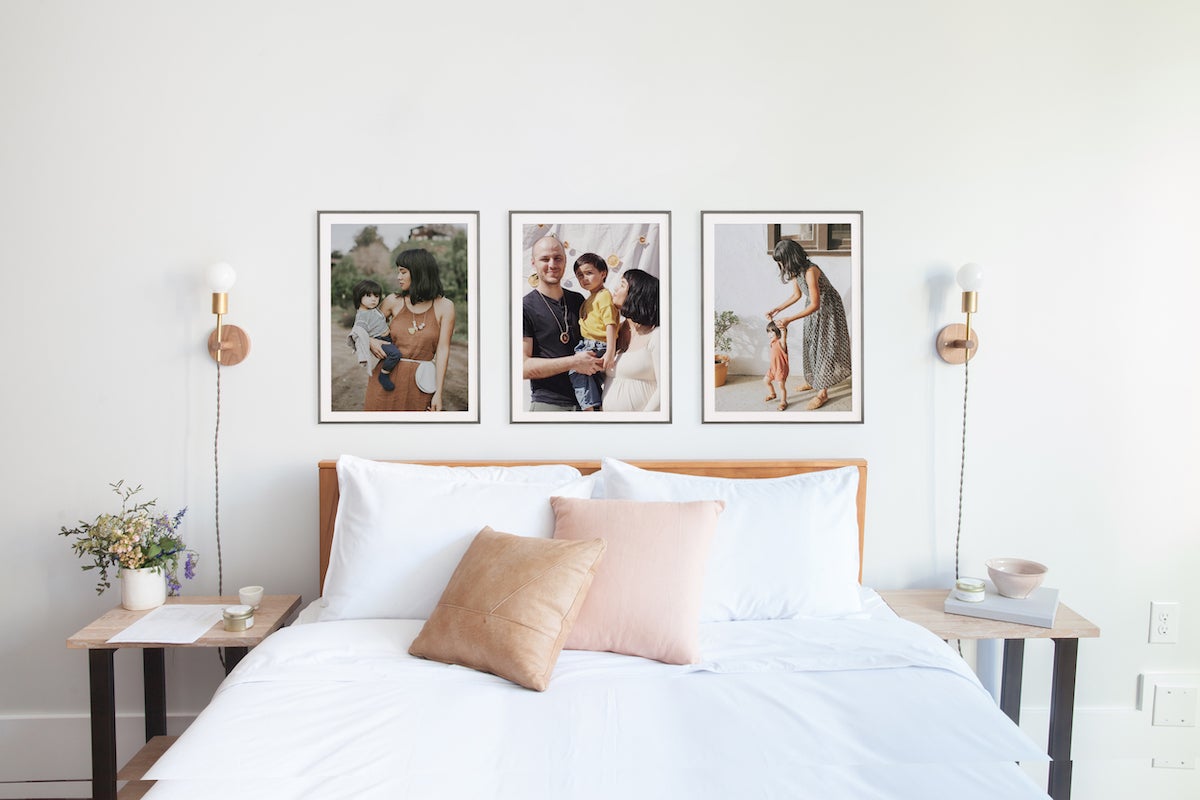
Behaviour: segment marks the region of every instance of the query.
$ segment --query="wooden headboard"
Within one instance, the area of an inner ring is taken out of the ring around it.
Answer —
[[[821,459],[817,460],[693,460],[633,461],[627,462],[639,468],[671,473],[746,479],[780,477],[852,466],[857,467],[859,474],[857,510],[859,532],[859,579],[861,583],[865,524],[867,463],[864,459]],[[330,558],[339,493],[336,470],[336,460],[321,460],[319,464],[319,487],[320,583],[322,590]],[[568,464],[586,475],[600,470],[600,461],[559,461],[431,461],[409,462],[443,466],[521,466],[551,464]]]

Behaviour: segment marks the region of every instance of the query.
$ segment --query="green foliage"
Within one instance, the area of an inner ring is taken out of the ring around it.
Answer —
[[[364,226],[360,232],[355,237],[355,243],[356,247],[366,247],[380,239],[378,232],[377,226]]]
[[[740,318],[732,311],[727,310],[715,313],[714,326],[714,344],[717,351],[728,353],[733,348],[733,341],[729,331],[740,322]]]
[[[360,281],[367,277],[358,270],[352,255],[347,255],[331,268],[331,301],[334,307],[341,306],[348,308],[353,312],[353,288]]]
[[[443,282],[448,294],[453,293],[454,296],[465,298],[467,293],[468,273],[467,240],[465,232],[458,232],[450,242],[450,246],[444,262]]]
[[[437,260],[445,295],[455,304],[456,314],[454,341],[466,342],[468,338],[468,312],[467,301],[469,286],[468,243],[465,232],[459,231],[448,241],[411,241],[400,243],[391,253],[392,261],[401,252],[418,248],[428,250]],[[331,259],[330,291],[333,317],[348,325],[354,318],[353,288],[360,281],[368,278],[380,281],[386,294],[395,291],[394,273],[387,279],[363,272],[355,262],[353,249],[347,254],[335,253]],[[376,226],[365,226],[355,238],[356,246],[366,247],[379,239]]]

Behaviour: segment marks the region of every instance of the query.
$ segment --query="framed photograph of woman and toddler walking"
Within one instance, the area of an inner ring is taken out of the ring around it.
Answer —
[[[702,212],[703,422],[825,422],[858,423],[863,421],[862,359],[862,211],[828,212]]]
[[[511,418],[513,422],[671,422],[670,212],[612,212],[510,211]]]
[[[479,349],[478,334],[479,212],[319,211],[318,215],[319,331],[319,422],[479,422]]]

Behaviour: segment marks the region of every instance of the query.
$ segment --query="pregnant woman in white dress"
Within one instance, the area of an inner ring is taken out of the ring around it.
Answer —
[[[618,354],[611,369],[607,374],[602,403],[602,411],[658,411],[660,406],[659,391],[660,358],[659,345],[659,279],[643,270],[630,269],[622,277],[618,287],[613,293],[613,303],[620,311],[623,320],[618,332],[617,345]]]

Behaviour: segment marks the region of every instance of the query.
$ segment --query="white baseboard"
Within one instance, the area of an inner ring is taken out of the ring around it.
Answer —
[[[24,782],[13,784],[0,784],[0,797],[4,800],[35,800],[39,798],[92,798],[91,785],[88,781],[74,781],[72,782],[58,782],[36,783]]]
[[[1075,711],[1072,739],[1072,796],[1092,800],[1125,800],[1129,798],[1153,798],[1157,800],[1192,800],[1200,795],[1200,770],[1189,770],[1154,768],[1151,762],[1154,756],[1200,755],[1200,729],[1155,727],[1150,724],[1150,712],[1124,708],[1080,708]],[[1042,748],[1047,744],[1049,714],[1048,707],[1022,708],[1021,729]],[[1048,765],[1042,763],[1022,764],[1023,769],[1041,786],[1045,786]]]
[[[4,756],[0,761],[0,798],[91,797],[91,759],[90,718],[86,715],[0,715],[0,751]],[[118,766],[122,765],[138,751],[145,742],[144,717],[139,714],[117,714],[117,735]],[[180,734],[195,718],[195,714],[169,714],[168,719],[168,734]]]

